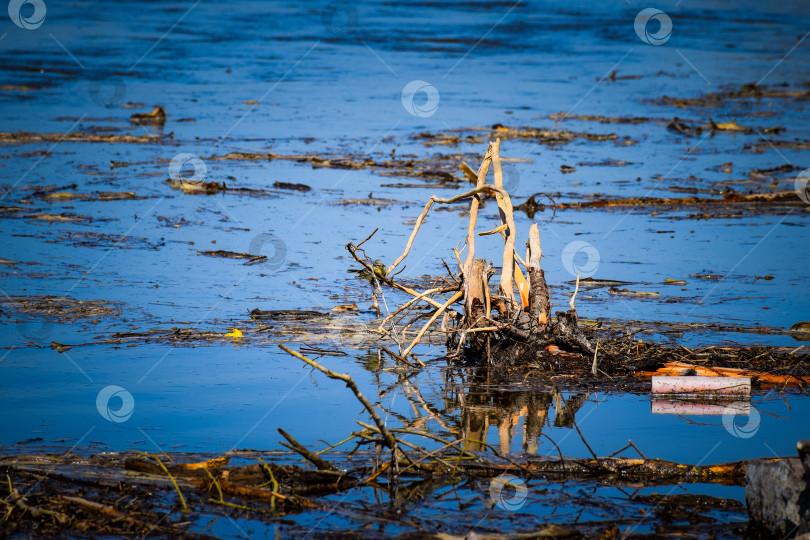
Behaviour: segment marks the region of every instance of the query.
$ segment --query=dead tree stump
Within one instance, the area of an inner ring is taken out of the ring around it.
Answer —
[[[500,153],[500,139],[489,144],[476,176],[468,165],[461,164],[467,177],[475,179],[475,188],[447,199],[432,196],[417,219],[404,251],[379,277],[380,283],[407,293],[414,297],[394,313],[426,303],[435,309],[409,346],[398,342],[400,358],[414,357],[412,350],[443,313],[443,330],[448,333],[448,357],[467,356],[473,358],[485,358],[489,364],[508,364],[542,355],[548,345],[554,344],[561,348],[591,354],[595,353],[579,326],[574,303],[577,290],[571,299],[569,312],[557,312],[555,320],[551,320],[549,290],[541,264],[542,253],[538,226],[534,223],[530,228],[525,261],[517,251],[517,235],[509,193],[504,189]],[[433,204],[450,204],[470,198],[469,220],[464,246],[455,254],[460,274],[449,276],[457,286],[433,289],[425,293],[419,293],[394,281],[394,270],[407,257],[423,221]],[[495,273],[487,260],[476,256],[475,242],[476,235],[500,234],[504,241],[497,291],[490,291],[489,281]],[[486,196],[494,197],[501,224],[493,230],[475,233],[479,209]],[[356,246],[347,246],[355,259],[370,269],[370,261],[361,259],[356,253],[365,240]],[[393,336],[398,332],[384,327],[393,318],[393,313],[380,324],[380,332]],[[453,292],[450,298],[442,302],[433,299],[433,294]],[[488,184],[486,180],[491,165],[495,182]],[[459,301],[463,302],[462,314],[455,311],[454,306]],[[467,249],[463,262],[461,253]]]

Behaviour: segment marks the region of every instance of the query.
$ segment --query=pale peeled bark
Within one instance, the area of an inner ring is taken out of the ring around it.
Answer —
[[[492,159],[495,187],[500,191],[495,194],[498,205],[501,222],[507,226],[503,257],[500,285],[501,292],[505,297],[508,309],[514,312],[519,311],[519,305],[515,300],[513,283],[514,275],[516,233],[514,223],[512,205],[508,195],[503,190],[503,175],[499,153],[500,139],[496,139],[492,146]]]

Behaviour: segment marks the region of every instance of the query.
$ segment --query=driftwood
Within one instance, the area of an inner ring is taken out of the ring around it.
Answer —
[[[504,189],[500,152],[500,139],[489,144],[477,173],[468,166],[462,168],[469,180],[475,179],[475,188],[449,198],[431,197],[418,217],[402,254],[377,276],[379,284],[389,286],[411,295],[411,299],[381,322],[378,332],[391,336],[397,335],[394,317],[408,310],[428,308],[427,320],[408,344],[398,342],[400,358],[414,357],[413,351],[431,327],[441,320],[443,330],[447,335],[448,356],[484,360],[493,365],[507,365],[542,354],[549,345],[593,356],[596,352],[580,330],[573,297],[568,312],[558,312],[553,320],[551,316],[549,292],[541,262],[542,253],[538,225],[534,224],[530,227],[525,260],[516,251],[518,236],[513,215],[514,209],[509,193]],[[395,281],[396,270],[409,254],[424,220],[434,204],[451,204],[470,199],[468,227],[462,249],[454,252],[460,273],[443,280],[451,286],[419,293]],[[476,255],[476,235],[500,234],[504,241],[497,290],[491,290],[490,279],[496,275],[491,262]],[[486,194],[494,195],[501,224],[493,230],[477,233],[476,228],[482,197]],[[372,272],[371,260],[360,247],[368,238],[358,245],[348,244],[347,249],[368,271]],[[493,172],[493,183],[486,183],[490,168]],[[438,295],[452,293],[443,301]]]

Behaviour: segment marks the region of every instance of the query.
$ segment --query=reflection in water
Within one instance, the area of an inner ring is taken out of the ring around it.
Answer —
[[[485,367],[471,371],[459,370],[447,370],[444,377],[444,407],[433,406],[424,399],[418,387],[405,377],[401,378],[400,383],[404,394],[410,401],[415,420],[405,421],[409,429],[424,430],[429,420],[436,421],[445,430],[464,442],[470,451],[481,451],[486,449],[488,436],[494,427],[498,435],[498,445],[495,449],[502,453],[517,451],[535,454],[538,450],[543,428],[551,421],[554,427],[573,429],[576,414],[589,398],[590,394],[573,394],[565,397],[557,390],[549,391],[496,388],[488,383]]]
[[[467,395],[460,395],[461,421],[464,438],[476,441],[485,441],[491,427],[497,426],[499,441],[499,452],[509,453],[514,432],[521,419],[525,417],[523,424],[522,448],[525,452],[536,453],[539,445],[538,440],[542,433],[542,428],[546,422],[549,408],[554,400],[550,393],[525,391],[515,392],[498,391],[488,393],[482,390],[471,387]],[[483,450],[483,445],[470,442],[470,449],[474,451]]]

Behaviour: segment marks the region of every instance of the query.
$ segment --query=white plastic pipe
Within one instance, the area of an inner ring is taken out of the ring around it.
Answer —
[[[702,376],[652,376],[652,394],[663,395],[692,395],[704,397],[750,396],[751,388],[751,377],[724,377]]]

